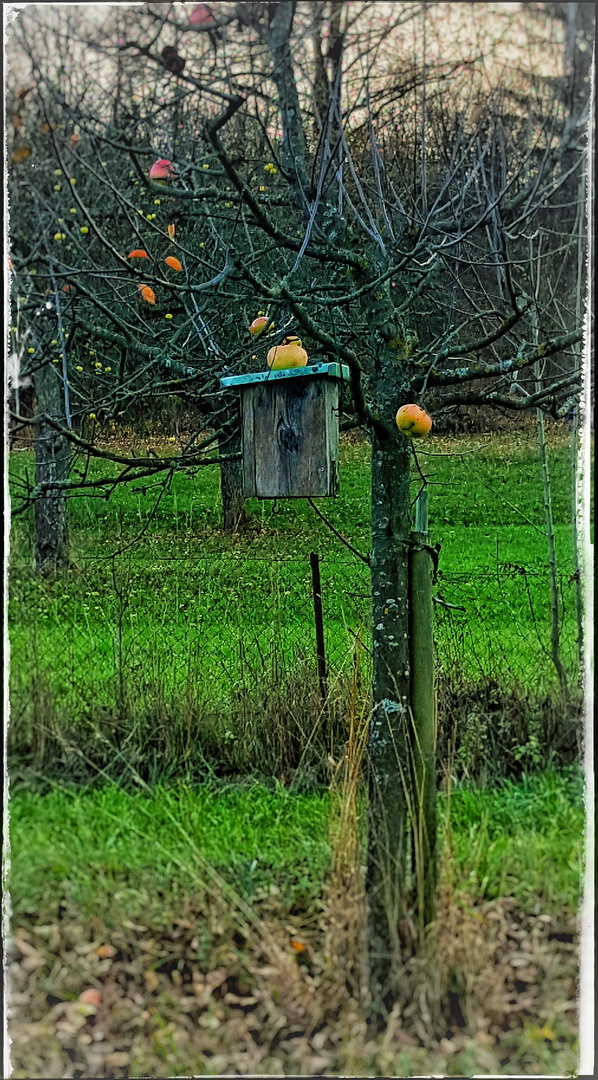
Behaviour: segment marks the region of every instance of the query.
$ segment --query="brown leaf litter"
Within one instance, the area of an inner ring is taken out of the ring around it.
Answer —
[[[421,957],[407,961],[404,976],[405,992],[382,1035],[370,1038],[365,1021],[364,913],[362,884],[356,879],[327,892],[322,909],[281,921],[273,909],[260,912],[268,933],[249,937],[220,914],[209,922],[210,949],[204,947],[206,914],[187,910],[168,930],[131,923],[112,930],[100,925],[86,926],[70,917],[49,926],[21,918],[10,944],[9,1034],[14,1077],[125,1077],[139,1075],[338,1073],[391,1075],[409,1069],[459,1074],[466,1053],[477,1070],[542,1074],[542,1053],[549,1052],[557,1069],[560,1051],[574,1056],[578,947],[575,916],[524,912],[512,897],[472,905],[462,894],[440,896],[438,920]]]

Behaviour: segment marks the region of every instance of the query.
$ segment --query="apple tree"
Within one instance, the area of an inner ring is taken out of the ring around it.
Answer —
[[[415,402],[437,419],[457,407],[495,409],[513,415],[530,408],[564,412],[579,391],[579,321],[556,285],[574,257],[571,230],[577,207],[587,114],[563,100],[565,46],[549,13],[529,28],[524,5],[463,5],[282,2],[198,5],[189,16],[176,5],[152,4],[120,11],[116,40],[82,25],[73,33],[82,50],[93,49],[128,92],[102,117],[36,69],[36,94],[50,124],[62,122],[65,132],[48,131],[48,184],[55,164],[88,235],[75,237],[68,258],[46,238],[26,250],[15,242],[16,276],[25,275],[45,245],[44,287],[51,288],[52,274],[68,287],[68,306],[81,341],[100,341],[112,351],[116,385],[104,383],[92,411],[119,410],[129,394],[180,393],[183,378],[225,409],[216,389],[224,357],[230,374],[263,368],[265,350],[291,329],[302,337],[310,357],[340,361],[351,371],[344,420],[364,427],[371,441],[373,681],[369,738],[368,944],[373,1012],[382,1014],[397,995],[413,909],[422,925],[432,917],[435,876],[435,772],[432,716],[414,730],[412,629],[419,612],[410,591],[409,563],[414,551],[435,557],[412,524],[413,486],[427,483],[411,442],[394,422],[398,407]],[[71,370],[66,375],[86,419],[83,436],[56,420],[53,428],[75,448],[97,456],[86,387]],[[192,448],[170,461],[122,461],[122,479],[200,463],[202,454]],[[29,235],[48,238],[58,228],[56,202],[48,189],[32,198],[38,222]],[[414,897],[408,865],[409,838],[415,822],[424,884]],[[273,333],[248,344],[246,328],[260,310],[275,324]],[[149,173],[155,159],[169,160],[174,170],[162,187]],[[190,377],[182,372],[191,342],[203,354]],[[141,267],[124,247],[124,235],[151,257]],[[163,265],[167,249],[185,270],[171,272]],[[140,284],[153,291],[157,303],[144,306]],[[49,481],[52,491],[69,491],[70,479]]]

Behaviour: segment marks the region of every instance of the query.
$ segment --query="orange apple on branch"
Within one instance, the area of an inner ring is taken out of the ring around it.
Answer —
[[[307,366],[308,362],[308,356],[299,338],[295,336],[288,336],[283,339],[281,345],[271,348],[267,355],[267,361],[268,367],[272,370],[280,370],[290,368],[295,368]]]
[[[419,438],[428,434],[432,426],[432,420],[428,413],[415,403],[411,403],[402,406],[398,411],[396,415],[396,422],[400,432],[409,438]]]

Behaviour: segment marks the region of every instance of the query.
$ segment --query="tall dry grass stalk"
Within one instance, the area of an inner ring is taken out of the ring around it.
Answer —
[[[492,946],[484,941],[488,928],[476,913],[464,912],[455,895],[458,890],[450,833],[450,793],[455,752],[455,736],[451,741],[452,754],[445,766],[447,806],[444,841],[438,853],[440,859],[438,901],[435,921],[422,928],[418,923],[416,911],[410,909],[399,928],[402,947],[400,970],[392,973],[397,989],[392,1010],[374,1032],[367,1023],[370,1008],[366,904],[363,848],[365,839],[360,832],[362,772],[367,745],[369,713],[359,686],[361,640],[357,636],[347,703],[347,744],[343,762],[337,763],[330,787],[336,809],[331,824],[332,865],[325,889],[326,925],[323,950],[326,966],[325,1013],[352,1020],[345,1052],[353,1055],[356,1074],[371,1054],[384,1073],[395,1065],[399,1052],[419,1039],[429,1049],[436,1048],[456,1009],[458,1023],[474,1032],[475,992],[490,993],[481,975],[491,982]],[[412,900],[416,908],[423,900],[421,865],[422,836],[412,831],[412,867],[407,884],[413,891]],[[412,821],[418,818],[416,806],[408,808]],[[401,763],[402,771],[413,764]]]
[[[369,1003],[367,923],[363,846],[366,842],[360,827],[363,766],[368,743],[369,705],[360,688],[362,637],[356,636],[347,700],[347,743],[343,760],[334,764],[331,791],[336,812],[332,816],[330,840],[332,853],[331,868],[323,896],[328,916],[324,950],[331,977],[329,991],[333,993],[339,1012],[359,1002],[363,1016],[368,1013]],[[382,1041],[389,1048],[406,1022],[424,1024],[419,1036],[429,1035],[437,1024],[442,1028],[441,1011],[451,974],[439,960],[440,941],[446,949],[447,907],[452,913],[455,884],[449,821],[448,833],[439,855],[442,863],[441,900],[437,918],[427,927],[417,915],[423,913],[425,896],[423,866],[425,838],[422,834],[423,809],[408,802],[408,812],[411,823],[411,864],[404,885],[409,903],[397,929],[401,944],[401,956],[388,964],[396,969],[389,973],[396,988],[395,1006],[385,1020]],[[407,770],[414,769],[414,761],[399,762],[399,771],[407,800],[410,796]],[[448,799],[454,760],[446,765]],[[412,729],[408,742],[413,757],[417,735]],[[412,1006],[417,999],[417,1020]],[[420,787],[416,785],[416,798],[421,796]]]
[[[347,705],[347,722],[348,734],[345,753],[332,777],[331,790],[336,811],[332,816],[330,839],[332,856],[330,873],[325,887],[324,900],[329,914],[325,945],[325,954],[335,981],[339,1007],[349,999],[362,1003],[367,995],[367,955],[364,869],[362,865],[362,840],[360,836],[359,794],[363,760],[367,745],[369,721],[369,703],[360,686],[362,642],[360,631],[355,638]]]

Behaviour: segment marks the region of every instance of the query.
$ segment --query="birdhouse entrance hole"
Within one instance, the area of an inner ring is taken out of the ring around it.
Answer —
[[[221,387],[239,387],[241,394],[243,461],[243,497],[276,498],[335,497],[338,492],[339,396],[341,379],[348,379],[348,369],[333,363],[278,371],[261,372],[253,375],[229,377],[221,380]]]

